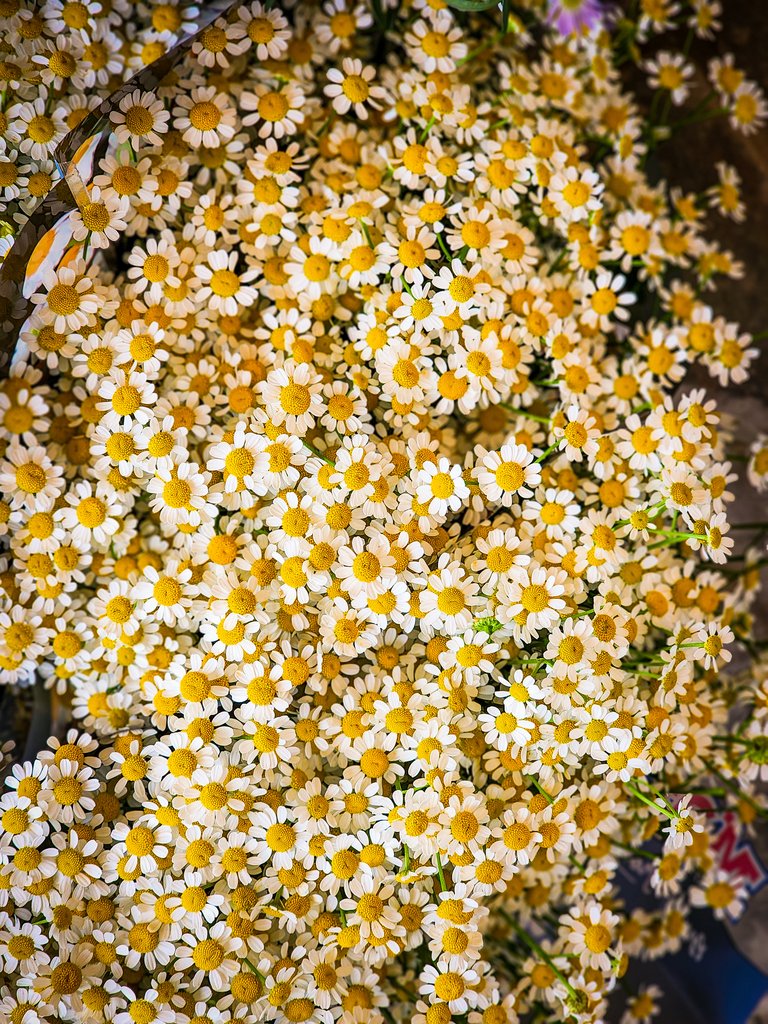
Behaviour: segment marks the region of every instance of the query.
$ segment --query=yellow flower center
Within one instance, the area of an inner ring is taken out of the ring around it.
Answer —
[[[64,632],[59,634],[54,638],[52,646],[54,651],[58,657],[66,659],[76,656],[82,648],[83,644],[79,637],[74,632]]]
[[[154,125],[154,118],[151,112],[140,104],[135,104],[128,109],[125,114],[125,121],[126,127],[132,135],[140,137],[150,133]]]
[[[360,767],[364,774],[373,779],[380,778],[385,774],[389,766],[389,760],[386,752],[377,748],[372,748],[364,752],[360,760]]]
[[[161,431],[151,437],[148,443],[147,449],[150,455],[155,458],[165,457],[172,451],[174,443],[173,435],[169,432]]]
[[[208,972],[215,970],[223,963],[225,956],[225,949],[220,943],[212,939],[205,939],[198,943],[193,950],[192,957],[196,967],[200,970]]]
[[[264,94],[259,100],[258,109],[259,116],[264,120],[270,122],[279,122],[285,117],[289,109],[289,102],[285,95],[280,92],[273,91]]]
[[[437,977],[435,981],[434,991],[437,998],[447,1003],[461,998],[465,991],[466,987],[461,975],[455,972],[447,972]]]
[[[271,21],[265,17],[256,17],[248,24],[247,33],[251,40],[258,45],[266,45],[274,38],[275,30]]]
[[[365,893],[360,898],[357,904],[356,913],[362,920],[369,923],[378,920],[382,915],[384,908],[384,904],[381,898],[374,893]]]
[[[342,84],[342,89],[344,94],[353,104],[364,103],[369,95],[369,86],[365,79],[361,76],[352,74],[346,76]]]
[[[154,845],[154,837],[151,829],[145,826],[135,826],[128,834],[125,839],[126,848],[129,853],[136,856],[144,856],[150,854]]]
[[[589,186],[580,180],[567,183],[563,190],[563,197],[570,207],[577,208],[583,206],[588,200],[591,194]]]
[[[5,812],[0,820],[3,830],[12,835],[18,835],[24,832],[29,826],[29,815],[23,809],[17,808],[11,808]]]
[[[53,794],[57,802],[63,806],[71,806],[78,802],[82,795],[83,789],[82,785],[76,778],[68,777],[58,779],[53,788]]]
[[[503,837],[503,841],[506,847],[513,851],[519,851],[525,849],[530,842],[532,834],[530,829],[524,822],[518,822],[510,825],[506,828]]]
[[[593,953],[599,954],[604,952],[610,947],[611,941],[611,934],[608,928],[601,924],[591,925],[586,929],[584,937],[585,946]]]
[[[236,273],[226,269],[221,269],[213,272],[210,283],[210,286],[213,293],[221,297],[231,297],[236,294],[240,286],[240,282]]]
[[[173,479],[165,483],[162,494],[163,500],[169,508],[178,509],[187,507],[193,492],[190,486],[185,480]]]
[[[295,830],[289,825],[285,823],[275,823],[267,829],[265,840],[270,849],[275,852],[285,852],[291,849],[294,845],[296,838]]]
[[[512,462],[506,462],[499,465],[495,472],[495,481],[502,490],[512,492],[517,491],[524,483],[525,479],[524,470],[519,464]]]
[[[55,128],[53,120],[49,117],[44,115],[37,115],[32,117],[27,126],[27,133],[29,137],[33,142],[44,145],[50,142],[53,138],[55,134]]]
[[[77,507],[76,513],[79,523],[89,529],[94,529],[102,525],[106,519],[106,505],[99,499],[94,496],[90,496],[80,501]]]
[[[107,208],[103,203],[89,202],[82,207],[81,216],[85,227],[90,231],[102,232],[107,228],[110,222],[110,216]]]
[[[293,381],[280,389],[280,403],[284,411],[290,415],[302,415],[309,409],[311,402],[311,393],[307,387]]]
[[[79,309],[80,305],[80,297],[77,289],[73,286],[61,284],[56,284],[50,290],[47,297],[47,303],[50,310],[55,314],[65,316],[71,315]]]
[[[521,603],[526,612],[535,614],[541,612],[548,607],[549,601],[549,594],[547,590],[543,585],[537,584],[528,584],[521,593]]]
[[[425,33],[421,41],[421,46],[424,53],[428,56],[435,58],[445,57],[449,53],[450,45],[448,38],[445,33],[434,31],[430,31]]]
[[[113,462],[119,462],[129,459],[136,451],[134,439],[131,434],[123,432],[119,432],[112,435],[107,441],[105,445],[106,453]]]
[[[206,131],[215,130],[218,126],[222,117],[222,112],[215,103],[208,101],[202,101],[194,104],[189,113],[189,119],[192,126],[199,131]]]
[[[55,993],[62,995],[70,995],[76,992],[80,987],[82,980],[82,972],[78,966],[70,962],[63,962],[56,966],[51,973],[50,982],[51,986]]]
[[[40,466],[32,462],[19,465],[16,470],[16,482],[19,489],[27,493],[35,494],[44,489],[46,482],[46,477],[45,470]]]
[[[592,295],[591,302],[593,310],[601,316],[610,315],[615,309],[618,303],[615,293],[609,288],[600,288]]]
[[[465,608],[465,600],[463,592],[458,587],[445,587],[438,595],[437,602],[437,606],[440,612],[446,615],[452,616],[456,615]]]

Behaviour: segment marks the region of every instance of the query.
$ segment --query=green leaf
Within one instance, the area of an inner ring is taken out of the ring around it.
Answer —
[[[454,9],[471,12],[483,11],[498,6],[498,0],[446,0],[447,4]]]
[[[491,635],[499,629],[502,628],[502,623],[493,617],[487,617],[475,620],[474,625],[475,629],[482,632],[486,632],[487,634]]]

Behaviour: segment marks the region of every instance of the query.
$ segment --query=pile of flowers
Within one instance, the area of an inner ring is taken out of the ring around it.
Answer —
[[[648,1021],[660,994],[623,979],[630,957],[654,958],[686,946],[691,906],[737,915],[748,892],[719,862],[697,793],[749,821],[765,813],[753,787],[767,771],[768,668],[721,676],[736,644],[749,645],[755,573],[731,570],[729,429],[704,391],[678,386],[694,362],[722,383],[743,381],[756,354],[751,338],[709,305],[716,281],[740,276],[739,264],[701,231],[706,207],[743,217],[736,173],[726,166],[706,196],[685,195],[648,179],[644,163],[692,78],[686,56],[662,49],[646,66],[659,98],[652,123],[623,88],[617,69],[626,54],[680,23],[705,40],[718,25],[714,0],[645,4],[635,21],[604,25],[593,2],[574,21],[574,4],[521,3],[509,13],[453,11],[438,1],[265,5],[252,0],[202,30],[158,90],[131,89],[110,113],[113,139],[67,228],[65,254],[38,270],[10,375],[0,385],[0,681],[19,687],[41,677],[70,703],[74,727],[30,762],[12,764],[0,802],[0,1016],[17,1024],[54,1020],[125,1024],[223,1024],[230,1021],[601,1022],[622,978],[626,1021]],[[55,177],[54,147],[113,88],[195,29],[198,9],[180,4],[49,0],[38,10],[5,0],[1,177],[9,240]],[[738,128],[756,129],[766,113],[763,98],[726,57],[708,68],[717,104]],[[650,860],[654,906],[636,910],[619,889],[619,865]],[[755,484],[768,480],[764,438],[748,464]]]

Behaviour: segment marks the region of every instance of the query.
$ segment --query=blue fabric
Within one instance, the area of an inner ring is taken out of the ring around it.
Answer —
[[[709,913],[696,911],[689,916],[692,928],[706,937],[706,949],[702,958],[696,961],[685,951],[665,958],[664,965],[668,980],[664,986],[665,996],[673,988],[701,1012],[701,1020],[711,1024],[745,1024],[757,1004],[768,989],[768,978],[740,953],[734,944],[727,929]],[[665,1004],[660,1021],[683,1024],[679,1016],[670,1014]]]
[[[681,952],[653,961],[633,961],[627,979],[634,988],[639,984],[657,984],[663,991],[660,1016],[655,1019],[655,1024],[746,1024],[753,1010],[768,990],[768,977],[739,952],[725,926],[705,910],[693,910],[689,917],[692,932],[702,937],[704,941],[696,943],[697,956],[693,955],[688,942],[684,943]],[[648,862],[632,862],[622,864],[617,875],[622,896],[629,911],[636,907],[652,911],[660,905],[648,884]]]

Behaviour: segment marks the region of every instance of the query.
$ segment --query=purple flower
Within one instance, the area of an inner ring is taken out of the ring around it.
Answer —
[[[547,20],[563,35],[578,34],[593,27],[600,22],[603,12],[600,0],[549,0]]]

